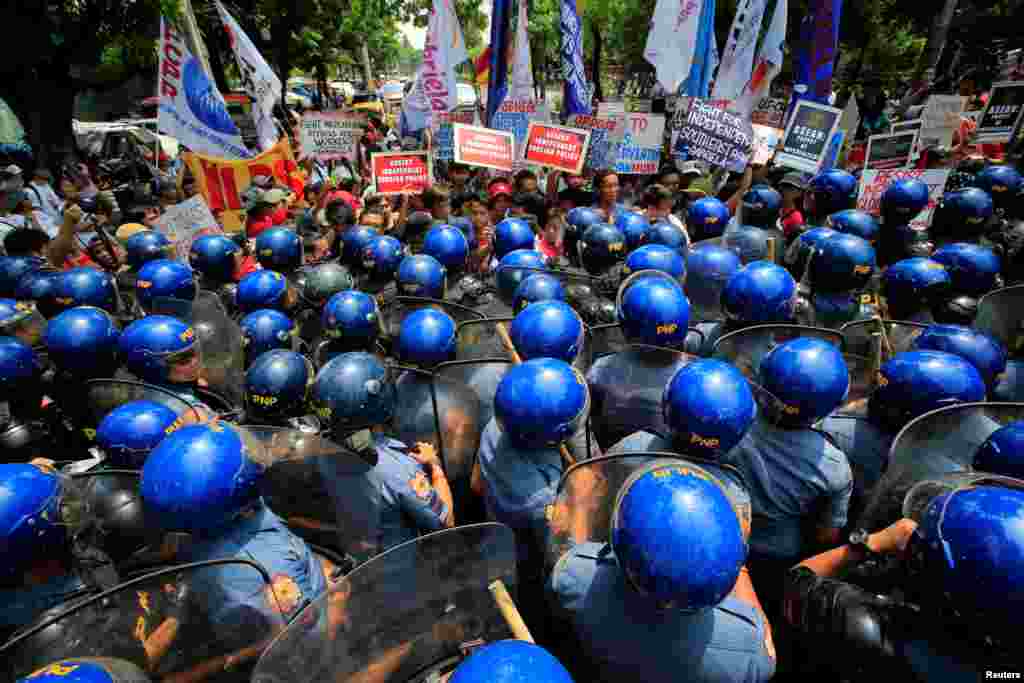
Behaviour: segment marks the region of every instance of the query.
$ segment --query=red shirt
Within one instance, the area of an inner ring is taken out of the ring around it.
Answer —
[[[246,230],[246,236],[250,239],[254,239],[260,234],[274,225],[273,216],[269,214],[259,218],[248,218]]]
[[[67,256],[64,263],[64,269],[68,270],[80,267],[92,267],[100,269],[102,268],[92,260],[85,251],[81,251],[77,256]]]
[[[563,255],[563,245],[561,241],[553,245],[551,244],[541,237],[537,237],[535,241],[535,248],[548,258],[556,258]]]
[[[242,278],[251,273],[261,269],[261,267],[254,255],[246,255],[243,259],[236,273],[236,281],[240,281]]]
[[[788,238],[792,236],[798,229],[804,225],[804,219],[801,212],[795,208],[782,213],[781,218],[781,222],[784,234]]]

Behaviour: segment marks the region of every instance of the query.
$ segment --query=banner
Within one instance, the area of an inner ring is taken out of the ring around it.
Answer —
[[[918,135],[917,130],[913,130],[894,134],[869,136],[864,168],[872,170],[891,170],[903,168],[910,166]]]
[[[433,182],[430,153],[423,151],[421,152],[405,152],[377,153],[371,155],[372,178],[377,193],[386,195],[401,194],[408,191],[421,192],[431,186]]]
[[[758,124],[752,124],[754,139],[751,163],[755,165],[765,165],[771,160],[783,136],[784,132],[781,128],[766,126]]]
[[[354,163],[357,158],[358,144],[364,133],[367,121],[366,116],[362,113],[334,111],[330,112],[304,114],[300,123],[300,140],[303,157],[314,157],[320,160],[335,160],[346,159]]]
[[[532,121],[543,122],[548,120],[546,106],[543,102],[539,103],[532,97],[520,100],[508,96],[491,119],[491,128],[513,134],[515,138],[516,147],[515,158],[517,164],[521,164],[525,147],[529,126]]]
[[[159,89],[158,131],[176,139],[184,146],[196,152],[233,159],[243,159],[251,156],[241,139],[238,128],[228,113],[223,99],[216,87],[207,77],[199,60],[190,53],[183,37],[173,25],[162,17],[158,73]]]
[[[707,98],[710,94],[710,86],[719,63],[717,43],[715,32],[716,0],[703,0],[698,26],[697,39],[692,62],[688,78],[680,85],[679,94],[695,97]]]
[[[287,138],[283,138],[274,147],[251,159],[235,160],[209,156],[188,152],[182,156],[197,183],[200,194],[204,197],[210,210],[219,220],[226,232],[233,233],[243,230],[245,226],[245,219],[240,195],[251,185],[252,178],[258,176],[273,176],[281,186],[288,186],[288,173],[285,167],[285,161],[293,160],[291,146]]]
[[[436,161],[454,161],[454,133],[453,124],[473,125],[477,123],[477,112],[473,111],[454,111],[439,115],[435,121],[438,125],[434,134],[432,152]]]
[[[162,233],[173,243],[176,259],[187,263],[192,243],[199,236],[210,234],[223,234],[221,229],[202,196],[197,195],[183,202],[167,207],[153,226],[156,231]]]
[[[845,138],[846,132],[840,129],[835,131],[832,135],[824,158],[820,168],[820,172],[828,171],[836,167]]]
[[[1014,126],[1020,116],[1024,102],[1024,82],[1002,82],[993,85],[986,105],[979,119],[974,141],[979,144],[988,144],[1009,142]]]
[[[589,131],[534,122],[530,124],[524,157],[526,161],[533,164],[560,170],[576,175],[581,174],[586,158],[587,147],[590,135]]]
[[[277,142],[279,135],[273,113],[275,105],[280,102],[282,95],[282,85],[280,80],[236,21],[218,1],[216,5],[236,59],[244,90],[253,99],[252,116],[256,126],[260,151],[268,149]]]
[[[665,115],[653,114],[630,113],[626,115],[625,136],[619,148],[615,166],[615,172],[622,174],[638,174],[651,175],[657,173],[660,163],[665,125]]]
[[[798,101],[807,100],[821,104],[828,104],[831,93],[834,63],[838,42],[838,37],[841,15],[842,0],[811,0],[810,11],[805,15],[801,24],[800,39],[800,47],[796,56],[795,83],[789,110],[793,111]]]
[[[736,99],[750,80],[752,72],[754,55],[766,7],[766,0],[742,0],[737,9],[726,46],[722,54],[721,62],[712,93],[714,98]]]
[[[585,167],[595,171],[610,168],[616,163],[616,151],[624,136],[625,126],[625,117],[604,118],[585,115],[575,115],[568,118],[568,125],[575,128],[589,131],[591,136],[589,143]]]
[[[736,111],[745,115],[754,110],[756,104],[762,102],[770,94],[771,84],[781,70],[783,62],[788,18],[788,0],[777,0],[770,24],[758,54],[749,80],[745,85],[737,103]],[[781,121],[771,123],[778,127],[784,127],[784,110]]]
[[[783,124],[787,102],[781,98],[774,98],[766,97],[761,99],[757,106],[752,113],[751,120],[752,124],[767,126],[775,128],[783,128]]]
[[[519,5],[512,70],[511,87],[508,94],[509,98],[520,101],[532,100],[534,96],[534,85],[531,54],[528,31],[527,2],[521,1]]]
[[[512,0],[493,0],[491,12],[491,26],[490,61],[488,71],[489,77],[486,101],[486,112],[484,124],[490,125],[492,117],[507,95],[508,87],[508,65],[510,41],[509,29],[512,7]]]
[[[799,100],[793,115],[786,130],[780,150],[776,153],[776,164],[808,173],[817,173],[827,151],[828,143],[837,128],[842,112],[838,109],[806,100]]]
[[[753,130],[751,124],[743,117],[711,105],[704,100],[693,99],[686,117],[684,128],[679,131],[673,151],[674,156],[682,160],[696,159],[736,172],[743,172],[750,160],[753,142]]]
[[[700,24],[702,0],[658,0],[653,13],[644,53],[644,59],[655,68],[658,81],[667,93],[676,93],[685,79],[689,77],[694,57]]]
[[[954,132],[959,128],[960,114],[964,110],[965,98],[958,95],[932,95],[928,99],[921,113],[922,125],[919,140],[919,147],[924,148],[938,146],[951,147]]]
[[[482,127],[454,124],[453,131],[454,159],[458,163],[494,169],[506,172],[512,172],[516,158],[516,141],[512,133]]]
[[[575,114],[592,114],[590,86],[587,81],[582,55],[582,24],[578,14],[575,0],[560,0],[561,63],[563,76],[565,83],[562,112],[564,117]],[[496,5],[507,0],[495,0]]]
[[[893,171],[864,170],[861,177],[856,208],[876,216],[880,216],[880,204],[882,195],[892,182],[905,179],[918,179],[929,186],[929,202],[927,207],[910,222],[911,226],[917,229],[925,229],[930,225],[933,212],[944,193],[950,169],[906,169]]]
[[[461,28],[453,4],[453,0],[434,0],[423,50],[423,60],[420,70],[420,86],[430,105],[431,111],[434,115],[454,110],[458,105],[455,68],[468,58]]]

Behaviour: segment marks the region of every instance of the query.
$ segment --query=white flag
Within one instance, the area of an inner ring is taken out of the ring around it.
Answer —
[[[515,50],[511,84],[507,98],[514,101],[534,99],[534,83],[532,73],[532,65],[528,32],[527,2],[521,0],[519,4],[519,13],[515,41]]]
[[[737,102],[735,108],[749,117],[762,98],[769,96],[771,83],[781,70],[784,56],[788,7],[788,0],[778,0],[769,27],[762,45],[750,79]]]
[[[451,0],[433,0],[433,6],[424,47],[423,61],[420,73],[420,81],[425,95],[430,103],[431,111],[436,114],[449,112],[457,106],[458,102],[455,67],[469,59],[460,25]]]
[[[162,17],[158,74],[159,86],[158,130],[177,139],[180,143],[195,152],[222,158],[249,158],[251,155],[242,142],[237,126],[228,114],[224,100],[214,84],[207,77],[201,64],[190,52],[181,33],[169,22]]]
[[[681,82],[688,78],[691,68],[695,51],[703,0],[658,0],[652,18],[650,30],[644,52],[645,59],[656,69],[658,81],[667,93],[676,93]]]
[[[400,135],[404,137],[414,134],[430,125],[431,121],[431,111],[430,104],[424,94],[422,84],[422,64],[416,73],[413,86],[403,101],[399,129]],[[440,124],[439,120],[434,122]]]
[[[737,11],[721,61],[711,98],[732,100],[738,97],[750,79],[755,51],[766,7],[766,0],[743,0]]]
[[[273,116],[274,106],[280,101],[282,93],[282,83],[235,20],[218,1],[217,7],[234,52],[245,91],[253,100],[252,116],[256,125],[260,151],[265,151],[274,145],[280,137]]]

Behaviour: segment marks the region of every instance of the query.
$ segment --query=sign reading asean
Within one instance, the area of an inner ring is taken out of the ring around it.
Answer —
[[[560,170],[576,175],[581,173],[585,162],[590,135],[590,131],[532,122],[528,132],[524,158],[529,163]]]
[[[372,154],[371,161],[373,180],[377,193],[388,195],[399,194],[409,191],[421,192],[432,184],[432,173],[429,152],[401,152]]]
[[[482,127],[454,124],[454,153],[456,162],[474,166],[496,169],[505,172],[513,171],[515,145],[515,135],[511,132],[501,131]]]

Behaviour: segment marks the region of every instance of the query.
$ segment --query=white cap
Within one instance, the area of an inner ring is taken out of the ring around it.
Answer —
[[[16,165],[12,164],[0,170],[4,175],[12,175],[16,176],[22,174],[22,169]]]

